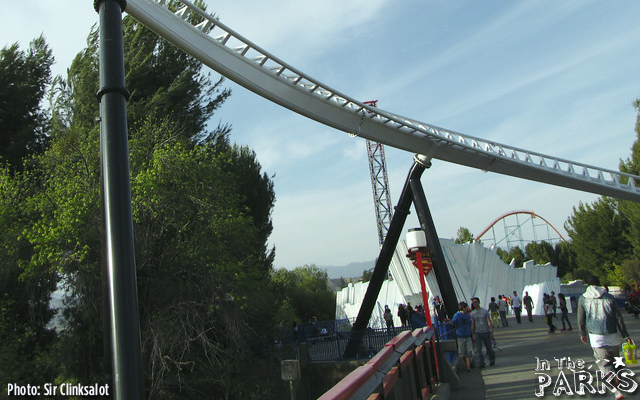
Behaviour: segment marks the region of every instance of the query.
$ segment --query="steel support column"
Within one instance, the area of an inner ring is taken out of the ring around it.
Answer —
[[[367,327],[376,302],[383,283],[387,276],[390,263],[401,235],[406,219],[409,214],[413,197],[410,183],[412,179],[419,179],[426,167],[426,164],[419,162],[415,162],[410,171],[401,193],[400,198],[393,214],[386,237],[384,241],[374,268],[374,270],[357,317],[352,327],[352,332],[363,332]],[[360,344],[361,336],[357,335],[352,335],[350,340],[346,347],[344,355],[347,358],[354,357]]]
[[[115,399],[140,399],[144,397],[144,384],[142,370],[139,315],[138,307],[131,199],[126,104],[128,92],[125,86],[122,22],[122,14],[126,7],[126,0],[94,0],[94,7],[99,14],[100,88],[97,95],[100,106],[100,139],[102,170],[105,222],[106,254],[111,325],[112,363]]]
[[[430,160],[426,156],[416,155],[414,163],[403,188],[385,240],[374,268],[373,273],[356,319],[352,327],[352,332],[362,332],[366,329],[385,278],[412,203],[414,204],[422,229],[425,233],[437,280],[449,317],[453,316],[457,307],[457,299],[446,262],[420,180],[423,171],[431,166]],[[354,357],[360,344],[361,335],[353,335],[344,352],[345,358]]]
[[[422,229],[425,233],[427,244],[432,261],[433,269],[445,306],[448,317],[451,319],[456,312],[458,302],[449,271],[438,237],[432,217],[420,179],[411,179],[410,182],[413,194],[413,202]],[[425,308],[430,305],[424,304]]]

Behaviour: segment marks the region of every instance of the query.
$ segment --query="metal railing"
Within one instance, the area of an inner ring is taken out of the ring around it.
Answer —
[[[399,334],[410,329],[409,327],[403,327],[390,330],[384,329],[370,329],[363,332],[337,332],[323,336],[311,337],[306,340],[309,359],[311,362],[322,361],[337,361],[346,359],[344,353],[346,347],[354,334],[362,335],[362,340],[356,354],[355,359],[373,358],[391,340]],[[354,359],[352,356],[347,359]]]
[[[386,343],[382,349],[364,365],[355,370],[319,398],[319,400],[412,399],[427,399],[434,391],[438,378],[436,374],[435,359],[431,342],[435,339],[433,331],[428,328],[421,328],[411,331],[404,331]]]

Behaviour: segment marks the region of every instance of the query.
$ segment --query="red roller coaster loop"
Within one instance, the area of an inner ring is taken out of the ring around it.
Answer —
[[[559,237],[562,241],[567,241],[558,230],[548,221],[544,218],[538,215],[531,211],[519,210],[521,211],[512,211],[504,214],[497,218],[475,238],[478,240],[486,234],[490,229],[494,227],[495,224],[507,217],[518,214],[525,214],[529,215],[533,218],[539,218],[542,220],[557,233]]]

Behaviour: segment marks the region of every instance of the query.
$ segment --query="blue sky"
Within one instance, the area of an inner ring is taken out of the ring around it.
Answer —
[[[380,108],[448,129],[550,155],[616,170],[620,160],[628,157],[635,137],[634,127],[637,114],[631,103],[640,96],[640,2],[633,0],[607,1],[495,0],[417,1],[396,2],[376,0],[305,2],[285,0],[262,2],[236,0],[209,2],[209,12],[215,12],[225,24],[273,54],[330,87],[360,100],[377,100]],[[234,93],[213,120],[233,124],[232,140],[253,147],[266,173],[274,174],[277,202],[273,215],[274,231],[270,241],[276,248],[276,267],[292,268],[306,264],[339,265],[376,259],[378,244],[365,142],[287,111],[227,80]],[[436,160],[423,176],[423,184],[440,238],[454,238],[461,225],[478,234],[499,215],[515,210],[532,210],[549,221],[564,234],[563,225],[579,202],[592,202],[599,196],[466,168]],[[74,55],[84,47],[87,34],[97,18],[91,2],[84,0],[34,0],[2,4],[0,42],[3,46],[17,41],[23,46],[43,32],[57,59],[54,74],[64,74]],[[391,196],[395,204],[412,161],[413,154],[386,147]],[[418,225],[413,213],[406,228]]]

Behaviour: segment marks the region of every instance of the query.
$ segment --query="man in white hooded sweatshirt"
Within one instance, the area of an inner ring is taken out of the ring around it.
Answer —
[[[602,287],[596,286],[598,284],[597,277],[589,280],[589,285],[584,294],[580,297],[578,305],[578,324],[582,343],[590,344],[601,370],[605,375],[612,370],[615,374],[614,365],[615,357],[619,357],[622,339],[628,339],[629,335],[621,313],[614,297]],[[621,393],[617,393],[616,399],[623,398]]]

